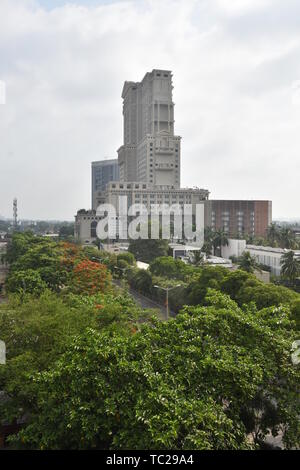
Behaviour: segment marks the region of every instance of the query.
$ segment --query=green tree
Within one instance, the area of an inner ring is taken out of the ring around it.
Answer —
[[[218,231],[214,232],[213,241],[214,253],[220,256],[221,256],[221,249],[223,246],[227,246],[229,242],[228,239],[228,234],[223,230],[216,230]]]
[[[277,243],[280,238],[280,233],[279,228],[276,223],[271,223],[267,230],[267,238],[271,246],[276,246]]]
[[[234,300],[236,300],[240,290],[245,284],[249,280],[253,280],[256,284],[257,281],[252,274],[240,269],[233,271],[229,271],[220,285],[221,291],[230,296]]]
[[[249,278],[241,287],[236,295],[236,299],[239,305],[247,304],[254,302],[258,308],[262,308],[274,306],[279,306],[282,304],[289,306],[291,306],[294,301],[299,298],[299,295],[290,289],[272,284],[265,284],[258,280],[254,278]]]
[[[17,233],[13,237],[8,249],[8,260],[10,264],[10,270],[7,283],[8,288],[13,287],[16,276],[19,278],[16,273],[29,271],[30,278],[33,270],[37,272],[44,283],[51,289],[57,291],[67,282],[67,272],[62,263],[63,247],[51,240],[46,239],[42,237],[37,237],[30,233],[21,234]],[[10,277],[14,278],[10,283]]]
[[[295,237],[295,233],[288,227],[284,227],[280,229],[279,235],[280,245],[282,248],[291,249],[297,248],[297,245]]]
[[[250,432],[254,436],[254,445],[261,445],[269,431],[275,436],[281,430],[286,447],[299,447],[299,396],[297,392],[299,372],[291,362],[290,348],[295,336],[286,310],[270,309],[262,311],[243,311],[227,296],[209,290],[205,307],[186,307],[182,313],[168,322],[153,321],[151,325],[143,325],[141,330],[130,336],[108,335],[91,329],[76,337],[69,349],[49,371],[36,375],[33,382],[33,391],[37,405],[26,428],[19,433],[16,441],[31,448],[48,449],[155,449],[159,450],[178,449],[221,450],[254,448],[247,439]]]
[[[202,250],[201,251],[207,255],[207,256],[212,255],[213,249],[213,244],[207,241],[205,241],[202,247]]]
[[[94,295],[75,295],[66,291],[59,296],[51,291],[44,291],[39,298],[26,294],[22,299],[18,296],[11,297],[8,303],[0,306],[0,324],[1,340],[5,341],[7,352],[7,361],[5,367],[0,367],[0,389],[6,396],[8,400],[0,400],[0,422],[5,421],[11,424],[15,420],[30,416],[37,407],[33,390],[32,374],[46,370],[51,367],[66,350],[74,334],[81,334],[88,328],[92,328],[98,331],[106,331],[108,335],[117,334],[121,336],[127,336],[138,330],[142,321],[148,320],[150,313],[137,307],[133,299],[124,291],[119,290],[108,293],[98,293]]]
[[[0,306],[0,325],[1,339],[6,342],[7,360],[5,367],[0,367],[0,389],[5,392],[9,400],[4,402],[0,400],[0,421],[12,422],[23,417],[23,415],[32,411],[35,405],[32,392],[32,380],[30,375],[38,371],[45,370],[53,364],[66,348],[71,336],[82,331],[87,327],[97,328],[97,320],[94,309],[81,305],[79,309],[65,305],[63,301],[50,291],[45,291],[38,299],[27,294],[23,299],[14,296],[7,305]]]
[[[159,257],[152,261],[149,268],[152,274],[156,276],[160,276],[169,278],[180,279],[184,279],[187,273],[190,272],[190,267],[185,264],[182,260],[171,258],[173,257]]]
[[[8,292],[13,293],[19,293],[23,294],[28,293],[33,295],[38,296],[47,289],[47,284],[43,281],[39,272],[31,269],[24,271],[14,271],[8,278],[6,284],[6,288]]]
[[[24,255],[29,247],[33,245],[42,241],[42,239],[34,236],[33,232],[26,232],[24,233],[14,233],[8,244],[7,249],[6,259],[9,264],[16,262],[20,256]]]
[[[134,256],[136,260],[146,262],[144,263],[149,263],[158,257],[167,256],[168,252],[168,240],[158,239],[150,239],[146,240],[142,239],[138,239],[136,240],[131,240],[129,246],[129,250]]]
[[[291,318],[295,321],[296,325],[296,328],[299,332],[300,328],[300,296],[297,300],[296,298],[292,303],[291,301]]]
[[[134,266],[136,263],[134,255],[130,252],[124,252],[117,255],[117,263],[119,263],[121,261],[125,261],[127,265]]]
[[[221,290],[221,285],[229,271],[226,268],[218,266],[217,267],[209,266],[204,266],[197,275],[195,275],[187,285],[186,293],[187,297],[185,303],[192,305],[203,305],[206,297],[208,288],[212,288],[217,290]]]
[[[73,237],[74,237],[74,223],[68,223],[70,224],[63,225],[60,227],[59,232],[59,238],[65,240],[67,240]]]
[[[201,250],[197,251],[194,251],[193,253],[193,257],[192,261],[193,265],[198,267],[199,266],[203,266],[204,264],[204,258],[202,252],[201,254]]]
[[[238,259],[238,264],[240,269],[245,271],[249,273],[253,273],[256,270],[260,270],[260,266],[255,257],[251,255],[249,251],[245,251]]]
[[[288,252],[283,254],[281,258],[280,265],[281,263],[281,273],[282,277],[287,279],[292,283],[290,284],[294,284],[296,279],[300,276],[300,263],[299,259],[297,259],[294,252],[292,251],[288,251]]]
[[[147,270],[139,269],[135,269],[127,272],[127,278],[129,283],[132,288],[146,295],[147,295],[151,294],[152,290],[152,278],[151,273]]]
[[[204,243],[202,248],[202,252],[206,253],[206,255],[211,255],[214,247],[213,242],[215,234],[215,232],[210,228],[212,227],[206,226],[204,230]]]

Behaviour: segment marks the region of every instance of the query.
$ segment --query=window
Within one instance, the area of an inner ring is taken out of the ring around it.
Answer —
[[[97,232],[96,234],[97,225],[97,221],[93,221],[91,224],[91,238],[97,238]]]

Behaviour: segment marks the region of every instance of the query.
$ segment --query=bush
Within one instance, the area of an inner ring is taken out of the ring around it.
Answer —
[[[129,252],[125,252],[117,255],[117,261],[119,264],[119,261],[124,261],[129,265],[134,266],[136,263],[135,258],[133,254]]]

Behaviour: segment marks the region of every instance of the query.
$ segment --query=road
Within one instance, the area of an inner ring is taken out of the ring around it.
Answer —
[[[154,309],[158,311],[158,315],[161,320],[166,320],[166,310],[163,306],[152,300],[148,298],[136,291],[132,289],[129,289],[129,292],[135,300],[137,304],[138,304],[144,309]]]
[[[147,297],[131,288],[128,288],[128,291],[134,299],[138,305],[144,309],[154,309],[158,311],[158,315],[161,320],[165,321],[167,317],[166,314],[166,308],[157,302]],[[113,280],[113,283],[119,287],[121,286],[121,282],[118,280]],[[174,317],[175,313],[171,311],[170,312],[170,317]]]

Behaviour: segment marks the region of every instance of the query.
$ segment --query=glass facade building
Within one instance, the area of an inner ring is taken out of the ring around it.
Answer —
[[[96,203],[97,197],[101,191],[105,191],[107,184],[112,181],[119,181],[119,170],[118,159],[110,159],[94,162],[92,162],[92,209],[96,210]]]

